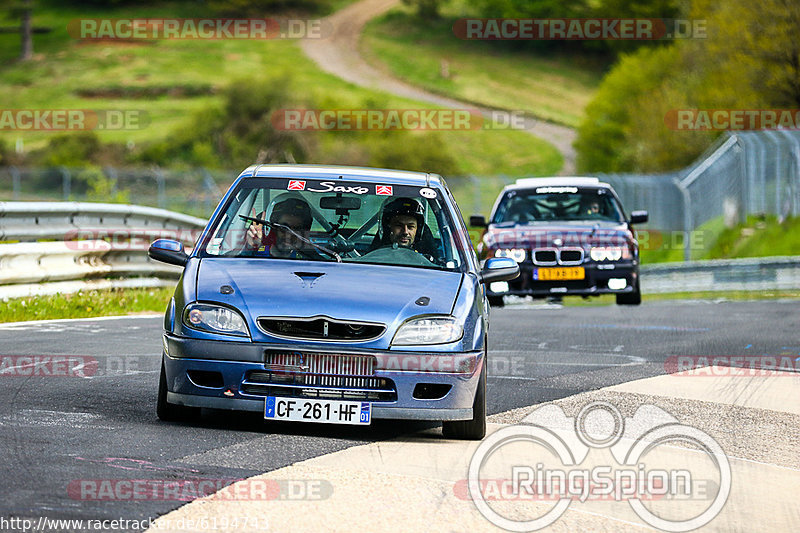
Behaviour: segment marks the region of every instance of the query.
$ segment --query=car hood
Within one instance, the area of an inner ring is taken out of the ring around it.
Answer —
[[[607,221],[557,221],[552,223],[507,226],[503,225],[490,225],[483,239],[485,245],[491,248],[509,248],[513,247],[528,248],[536,248],[558,246],[575,246],[616,243],[620,244],[633,242],[633,235],[627,224]]]
[[[390,332],[408,318],[422,314],[450,314],[461,283],[462,273],[405,267],[312,261],[232,258],[206,258],[200,262],[197,281],[197,300],[222,302],[242,310],[255,337],[254,319],[261,316],[304,317],[323,315],[336,319],[384,323]],[[229,285],[233,290],[233,294],[223,295],[220,290],[221,285]],[[423,307],[415,302],[422,297],[428,297],[429,303]]]

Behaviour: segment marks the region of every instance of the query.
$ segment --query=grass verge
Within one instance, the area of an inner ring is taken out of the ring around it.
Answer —
[[[254,79],[267,84],[289,78],[298,101],[314,102],[322,109],[415,109],[432,107],[372,90],[360,88],[322,71],[303,54],[296,41],[281,39],[262,41],[247,39],[209,40],[196,39],[124,42],[111,41],[83,42],[70,37],[66,28],[71,20],[85,18],[199,17],[196,6],[178,3],[155,6],[74,8],[43,6],[34,12],[34,25],[52,27],[52,32],[34,37],[36,54],[34,60],[24,63],[9,61],[0,70],[4,82],[0,87],[0,98],[6,109],[79,109],[144,111],[146,116],[136,128],[95,130],[101,141],[123,143],[131,150],[143,143],[164,140],[189,123],[194,113],[224,104],[220,91],[233,80]],[[475,131],[438,131],[443,146],[458,164],[458,174],[531,176],[555,174],[562,166],[562,157],[553,146],[524,132],[505,130],[479,130]],[[367,145],[382,132],[355,135],[345,132],[323,132],[320,152],[312,162],[338,163],[348,145]],[[52,131],[0,131],[0,140],[13,147],[20,139],[26,151],[45,147],[52,136]],[[18,35],[0,35],[0,49],[18,50]],[[486,189],[487,194],[500,190],[493,186]],[[140,94],[153,95],[143,99]],[[121,94],[115,89],[126,88]]]
[[[445,13],[441,20],[422,20],[412,15],[408,6],[393,10],[367,25],[362,43],[362,52],[375,63],[387,69],[399,78],[437,93],[480,105],[509,110],[520,110],[542,119],[577,128],[583,117],[583,110],[591,99],[603,75],[603,65],[599,66],[587,57],[537,54],[523,50],[513,50],[501,43],[461,40],[454,35],[452,27],[459,14]]]
[[[147,312],[163,313],[174,291],[172,288],[155,288],[151,289],[121,289],[97,291],[89,291],[70,294],[9,299],[0,306],[0,322],[15,322],[35,320],[82,318],[136,314]]]

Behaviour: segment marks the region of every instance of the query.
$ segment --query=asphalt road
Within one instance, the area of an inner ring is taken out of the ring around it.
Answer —
[[[389,438],[426,427],[416,423],[378,422],[367,428],[264,423],[257,414],[207,413],[194,423],[171,424],[158,421],[154,413],[159,366],[161,319],[136,316],[124,319],[60,322],[0,327],[0,355],[5,373],[0,375],[0,437],[4,460],[0,465],[0,518],[64,518],[141,520],[156,517],[185,503],[170,496],[165,499],[131,500],[127,480],[232,480],[255,475],[358,444]],[[797,301],[718,302],[656,302],[636,308],[610,307],[564,308],[532,305],[493,310],[491,326],[488,393],[489,413],[496,413],[665,372],[665,359],[675,355],[772,355],[797,352]],[[69,376],[24,375],[31,362],[18,356],[56,357],[47,368],[70,368]]]

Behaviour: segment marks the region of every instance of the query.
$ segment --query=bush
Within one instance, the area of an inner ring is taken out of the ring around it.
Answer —
[[[162,165],[171,164],[228,168],[240,168],[256,162],[275,163],[307,159],[314,146],[313,133],[277,130],[271,123],[273,112],[290,107],[299,107],[290,100],[291,80],[287,77],[268,80],[248,78],[234,82],[223,93],[223,107],[205,109],[195,114],[186,126],[178,129],[167,141],[147,145],[138,157],[140,161]]]

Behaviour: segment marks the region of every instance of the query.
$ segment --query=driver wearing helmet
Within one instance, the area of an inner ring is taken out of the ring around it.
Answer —
[[[438,255],[433,237],[424,222],[425,215],[423,206],[418,200],[411,198],[398,198],[385,205],[381,219],[382,237],[373,248],[388,246],[408,248],[417,251],[430,260],[434,262],[434,257]]]

